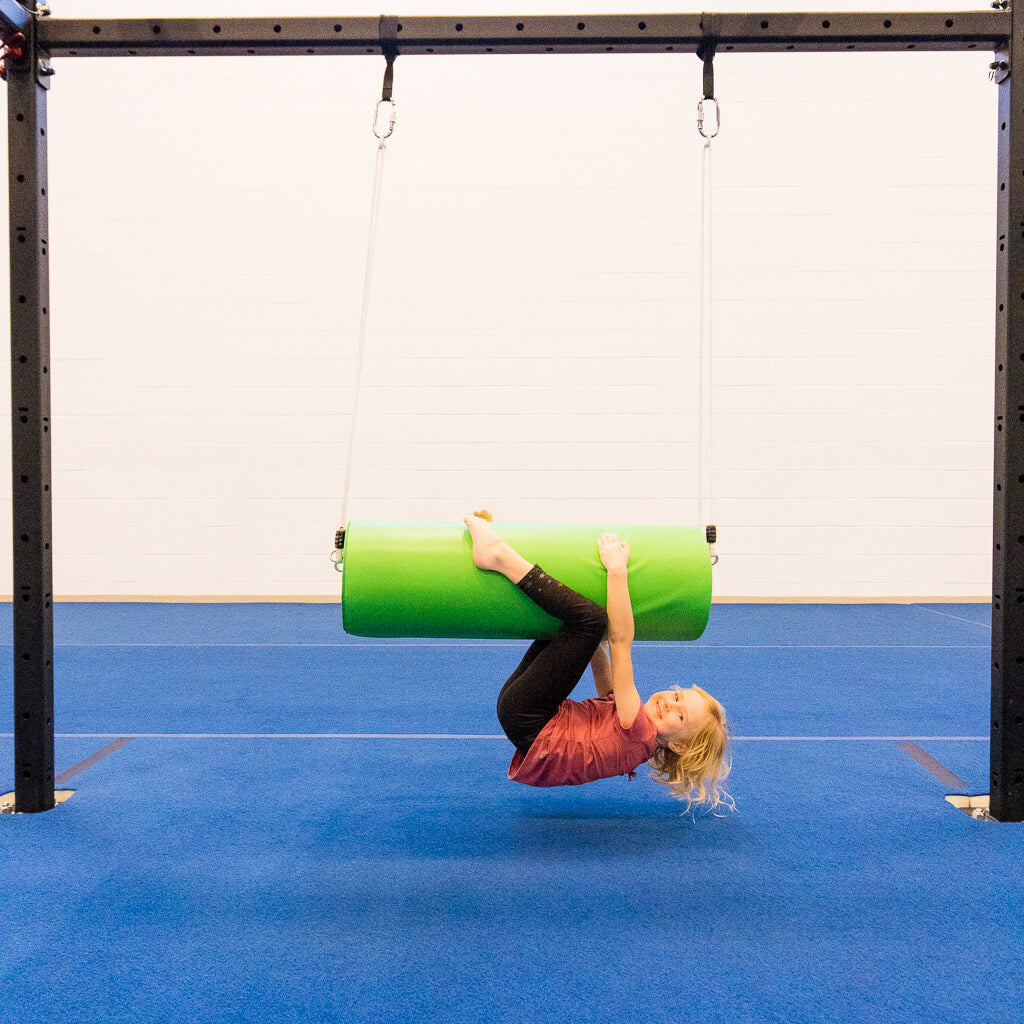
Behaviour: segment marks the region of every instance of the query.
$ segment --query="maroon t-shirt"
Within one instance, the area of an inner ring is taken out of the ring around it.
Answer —
[[[568,699],[563,701],[555,715],[545,726],[525,756],[517,749],[509,767],[508,779],[528,785],[543,787],[579,784],[627,773],[631,781],[635,776],[635,768],[651,758],[657,749],[656,728],[642,705],[630,729],[623,729],[618,719],[614,695],[603,698],[592,698],[579,702]]]

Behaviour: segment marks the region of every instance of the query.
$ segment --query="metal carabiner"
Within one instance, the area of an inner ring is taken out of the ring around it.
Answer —
[[[709,548],[709,553],[712,567],[719,562],[719,557],[715,550],[715,545],[717,541],[717,525],[708,525],[705,529],[705,538]]]
[[[383,140],[389,138],[393,132],[397,116],[397,109],[395,103],[391,100],[381,99],[377,104],[373,126],[373,131],[376,137]],[[381,108],[386,102],[390,107],[390,115],[388,120],[386,133],[382,135],[378,129],[381,113]]]
[[[721,123],[720,108],[717,99],[713,98],[704,98],[699,102],[697,110],[697,125],[699,133],[706,139],[711,139],[717,136],[720,130]],[[715,110],[715,126],[714,131],[710,136],[705,132],[704,127],[705,114],[704,109],[704,103],[709,101],[714,104]]]
[[[330,560],[334,564],[336,571],[341,572],[343,569],[346,528],[343,526],[336,531],[335,540],[335,546],[330,555]]]

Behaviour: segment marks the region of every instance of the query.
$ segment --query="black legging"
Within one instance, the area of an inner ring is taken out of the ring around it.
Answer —
[[[562,620],[563,625],[554,636],[536,640],[530,647],[518,667],[504,685],[497,700],[497,715],[503,730],[516,747],[525,754],[538,735],[573,690],[586,669],[608,628],[608,618],[605,608],[574,591],[547,574],[536,563],[517,586],[543,610]]]

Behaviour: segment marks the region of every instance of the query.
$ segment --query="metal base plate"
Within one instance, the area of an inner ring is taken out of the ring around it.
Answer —
[[[989,812],[990,794],[970,796],[951,795],[944,798],[954,806],[964,811],[967,815],[976,820],[996,821]]]
[[[0,814],[9,814],[16,813],[15,808],[15,795],[13,792],[0,796]],[[71,790],[60,790],[54,792],[55,802],[58,805],[69,799],[77,791]]]

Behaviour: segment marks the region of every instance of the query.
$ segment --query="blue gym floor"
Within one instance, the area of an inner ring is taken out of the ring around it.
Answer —
[[[723,700],[737,735],[730,789],[738,812],[687,817],[643,765],[633,783],[619,777],[581,787],[535,790],[506,781],[512,749],[494,719],[495,695],[527,643],[365,640],[344,635],[337,605],[56,604],[56,772],[64,772],[120,737],[133,738],[65,783],[76,795],[49,813],[0,816],[0,1022],[130,1022],[588,1022],[1007,1022],[1021,1020],[1024,825],[975,821],[943,800],[948,793],[988,793],[989,605],[714,605],[705,637],[692,644],[636,644],[633,660],[640,693],[695,682]],[[14,789],[10,710],[0,722],[0,793]],[[8,654],[0,670],[0,702],[11,709],[11,607],[0,606]],[[918,746],[967,785],[944,784],[897,743]],[[594,695],[589,671],[574,696]]]

